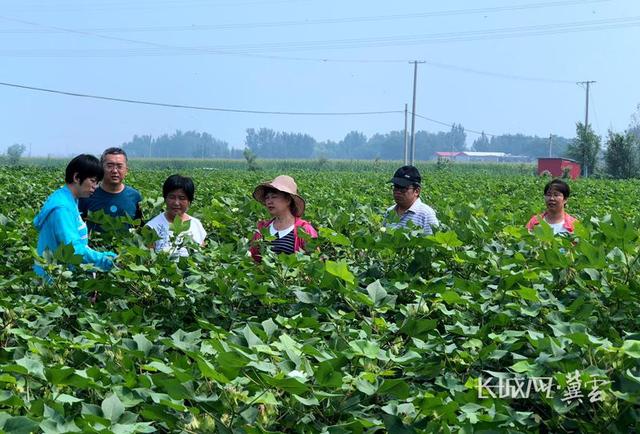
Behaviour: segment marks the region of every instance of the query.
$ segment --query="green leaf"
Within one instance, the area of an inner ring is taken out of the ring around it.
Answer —
[[[2,429],[4,433],[9,434],[29,434],[33,432],[37,432],[38,427],[39,423],[32,420],[26,417],[22,416],[13,416],[15,417],[10,417],[6,420]]]
[[[318,384],[325,387],[339,388],[343,385],[342,374],[338,371],[336,371],[333,361],[329,360],[330,361],[325,361],[319,364],[318,369],[315,370],[315,378]]]
[[[463,245],[462,241],[459,240],[456,232],[452,231],[446,232],[437,232],[434,236],[434,240],[439,244],[445,247],[452,248],[459,247]]]
[[[635,359],[640,359],[640,341],[636,340],[625,340],[621,348],[623,353],[628,356]]]
[[[406,399],[410,396],[410,391],[409,386],[405,380],[399,379],[388,379],[383,381],[382,385],[378,389],[378,394],[383,394],[389,395],[402,400]]]
[[[22,358],[15,361],[20,366],[26,368],[27,372],[35,377],[45,380],[46,378],[44,372],[44,366],[39,358],[28,356]]]
[[[336,262],[329,260],[325,262],[325,269],[328,273],[341,279],[351,284],[355,284],[355,279],[354,275],[350,272],[346,263],[342,261]]]
[[[104,417],[111,421],[112,423],[116,423],[123,414],[125,409],[124,406],[116,394],[111,394],[102,401],[101,407]]]
[[[82,402],[83,400],[73,396],[65,394],[61,394],[56,397],[55,401],[57,402],[66,403],[71,403]]]
[[[253,347],[257,345],[264,345],[264,343],[251,329],[247,324],[243,329],[242,332],[249,347]]]
[[[265,374],[260,374],[261,378],[269,384],[277,388],[293,394],[298,395],[303,394],[309,390],[309,386],[293,378],[277,378],[269,376]]]
[[[351,245],[351,241],[345,236],[333,230],[326,228],[320,227],[318,233],[320,238],[325,238],[333,244],[347,247]]]
[[[388,294],[386,290],[382,286],[379,280],[375,280],[374,282],[368,285],[366,289],[374,305],[378,306],[384,301]]]
[[[132,338],[136,343],[138,350],[142,351],[147,357],[148,355],[151,350],[153,346],[153,345],[144,335],[140,334],[137,334],[132,336]]]
[[[304,398],[294,394],[293,397],[298,401],[304,405],[307,406],[315,406],[319,405],[319,402],[317,398],[313,396],[310,398]]]
[[[411,337],[423,337],[429,331],[435,329],[437,325],[437,321],[432,319],[422,319],[408,318],[399,331]]]
[[[358,378],[355,382],[355,387],[360,391],[365,394],[369,396],[373,395],[376,393],[377,387],[373,384],[366,380],[361,378]]]
[[[446,303],[451,304],[463,304],[466,302],[465,301],[457,292],[453,291],[446,291],[441,294],[441,297]]]
[[[380,345],[376,342],[364,340],[358,340],[349,342],[349,346],[352,350],[354,354],[366,357],[370,359],[377,359],[380,351]]]
[[[269,318],[261,323],[263,328],[263,329],[270,339],[273,335],[278,329],[278,327],[271,318]]]
[[[530,288],[521,287],[520,289],[513,291],[518,296],[523,299],[534,302],[539,302],[540,300],[538,296],[538,293],[536,289]]]
[[[386,429],[389,434],[413,434],[415,433],[414,429],[406,425],[402,421],[402,419],[395,415],[383,414],[382,417]]]

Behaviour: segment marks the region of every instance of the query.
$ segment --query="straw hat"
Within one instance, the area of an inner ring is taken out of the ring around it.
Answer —
[[[295,209],[294,216],[299,217],[303,215],[305,207],[305,202],[303,198],[297,194],[297,185],[292,177],[285,175],[280,175],[270,182],[266,182],[261,184],[256,187],[253,193],[253,197],[265,206],[265,196],[267,189],[274,189],[291,195],[295,205]]]

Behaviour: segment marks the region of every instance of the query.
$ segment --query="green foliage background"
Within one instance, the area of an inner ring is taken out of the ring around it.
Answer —
[[[436,208],[443,227],[434,237],[413,237],[407,232],[381,231],[381,214],[392,200],[387,181],[394,168],[370,163],[367,169],[321,170],[310,162],[289,168],[307,202],[307,217],[321,233],[318,241],[310,241],[310,255],[274,256],[269,253],[258,267],[247,255],[248,239],[265,210],[250,197],[255,185],[280,173],[281,167],[255,172],[216,168],[182,171],[196,180],[196,198],[191,209],[210,233],[206,246],[177,263],[146,248],[152,236],[147,230],[108,233],[91,243],[120,253],[115,270],[92,277],[92,271],[78,266],[72,274],[63,263],[75,260],[70,251],[59,250],[48,265],[54,284],[44,287],[31,272],[37,235],[30,222],[48,194],[62,182],[61,168],[0,168],[3,199],[0,209],[0,373],[0,428],[10,433],[258,432],[393,433],[434,432],[637,432],[640,389],[639,279],[638,275],[640,187],[639,181],[578,180],[567,210],[581,219],[574,238],[554,237],[547,226],[530,235],[523,227],[531,215],[543,209],[542,188],[547,180],[487,166],[476,170],[424,165],[423,200]],[[478,398],[477,379],[491,375],[553,377],[557,387],[550,398],[533,391],[528,399]],[[138,168],[131,171],[127,182],[143,191],[145,216],[150,218],[162,210],[161,183],[172,170]],[[583,403],[562,402],[569,373],[579,370],[585,383],[594,375],[609,382],[602,402],[589,403],[586,383]]]

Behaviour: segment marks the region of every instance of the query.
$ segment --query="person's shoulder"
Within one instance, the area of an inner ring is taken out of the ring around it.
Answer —
[[[195,217],[191,216],[190,218],[191,224],[199,228],[203,228],[203,226],[201,220]]]
[[[526,228],[530,230],[534,228],[533,227],[539,224],[541,219],[544,217],[538,214],[533,214],[526,225]]]
[[[317,232],[310,222],[307,221],[300,218],[297,218],[294,224],[294,227],[300,228],[304,230],[306,232],[313,237],[317,237]]]
[[[100,199],[109,194],[103,189],[101,185],[98,185],[94,192],[89,197],[85,199],[87,203],[94,202],[98,199]]]
[[[259,220],[257,223],[257,227],[258,229],[262,229],[268,227],[273,221],[273,219],[269,220]]]
[[[164,217],[164,213],[160,213],[154,217],[146,223],[146,226],[155,227],[166,225],[166,220]]]
[[[436,215],[436,213],[435,209],[418,199],[412,208],[414,208],[413,211],[417,213],[423,214]]]
[[[126,184],[125,183],[125,187],[122,193],[124,193],[128,196],[134,197],[139,200],[143,197],[142,196],[141,193],[137,189]]]

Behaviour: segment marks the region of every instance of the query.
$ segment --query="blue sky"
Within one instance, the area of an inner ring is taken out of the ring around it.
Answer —
[[[625,130],[640,100],[638,43],[640,27],[640,3],[636,0],[465,0],[444,2],[356,0],[352,1],[322,0],[111,0],[7,0],[0,11],[0,82],[88,94],[175,104],[236,109],[297,112],[351,112],[401,110],[411,101],[413,68],[407,61],[415,59],[428,61],[419,66],[417,114],[447,123],[460,123],[466,128],[495,134],[516,133],[547,136],[551,133],[573,137],[576,121],[584,119],[584,89],[574,82],[593,79],[590,120],[596,132],[604,136],[608,129]],[[309,133],[318,140],[339,140],[352,129],[368,135],[403,129],[403,114],[356,116],[284,116],[187,110],[79,98],[0,86],[0,152],[13,142],[31,145],[32,154],[69,156],[80,152],[94,152],[129,141],[133,135],[173,133],[176,129],[206,131],[238,148],[243,145],[246,129],[264,127],[285,131]],[[415,128],[431,131],[448,130],[444,126],[418,118]],[[477,135],[468,133],[469,145]]]

